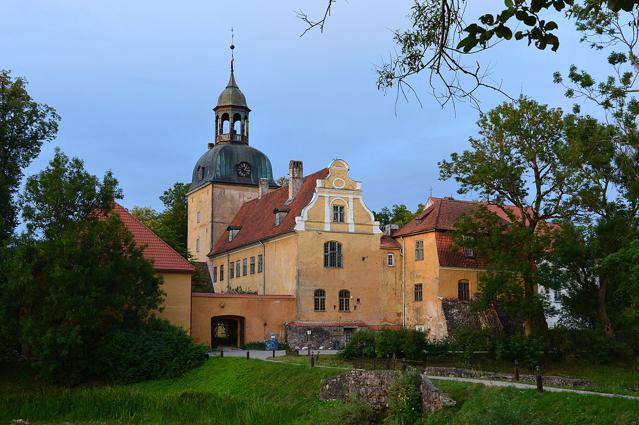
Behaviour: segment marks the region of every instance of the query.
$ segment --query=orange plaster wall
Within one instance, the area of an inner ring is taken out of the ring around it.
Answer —
[[[174,325],[183,328],[188,334],[190,330],[191,296],[191,273],[162,272],[160,274],[163,279],[161,289],[165,294],[165,299],[162,305],[163,311],[155,313],[158,317],[169,321]]]
[[[192,298],[192,311],[191,334],[196,341],[211,346],[211,318],[215,316],[225,316],[229,315],[245,317],[245,342],[262,341],[272,334],[276,334],[279,341],[284,341],[284,324],[295,319],[295,297],[287,295],[265,295],[229,294],[203,294],[193,293]]]

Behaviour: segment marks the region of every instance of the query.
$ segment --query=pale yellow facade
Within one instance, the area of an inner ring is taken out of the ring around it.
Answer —
[[[191,330],[191,273],[165,272],[160,272],[163,281],[161,289],[165,296],[161,311],[155,313],[158,317],[169,321],[176,326],[180,327],[190,334]]]

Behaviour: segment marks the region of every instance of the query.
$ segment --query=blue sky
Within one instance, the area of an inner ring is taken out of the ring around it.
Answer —
[[[468,146],[468,137],[476,133],[477,111],[464,103],[442,109],[426,90],[424,75],[412,81],[419,91],[422,103],[400,100],[395,109],[395,94],[377,91],[375,68],[394,51],[391,29],[406,28],[411,1],[365,0],[338,1],[324,33],[315,32],[299,37],[305,26],[294,14],[300,8],[319,15],[326,0],[246,1],[170,1],[0,0],[0,66],[28,79],[31,96],[56,108],[63,118],[57,140],[47,145],[26,174],[37,172],[51,159],[54,147],[84,160],[88,171],[100,175],[110,168],[119,180],[126,196],[122,204],[161,207],[158,196],[175,181],[190,181],[193,164],[206,149],[213,136],[213,107],[228,79],[230,27],[235,27],[236,78],[251,108],[251,145],[265,152],[272,161],[274,176],[286,175],[289,159],[303,159],[306,174],[322,168],[338,157],[349,161],[352,177],[362,181],[367,204],[374,209],[402,202],[413,208],[428,197],[430,190],[436,196],[455,195],[456,183],[439,181],[437,162]],[[513,97],[523,93],[543,103],[570,108],[560,88],[551,83],[553,70],[565,71],[572,62],[601,74],[606,72],[605,57],[579,44],[568,23],[563,23],[560,52],[539,52],[521,42],[501,44],[480,59],[491,67],[493,78],[500,81]],[[505,100],[495,92],[481,92],[482,108],[487,109]]]

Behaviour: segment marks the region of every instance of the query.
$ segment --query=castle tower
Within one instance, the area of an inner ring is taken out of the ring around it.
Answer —
[[[190,253],[199,261],[207,262],[207,255],[217,240],[223,233],[241,205],[250,200],[258,197],[259,191],[258,187],[261,178],[268,179],[269,187],[278,187],[273,179],[271,163],[265,154],[249,145],[249,108],[244,95],[237,85],[234,73],[234,59],[232,53],[230,76],[227,86],[220,94],[216,105],[213,109],[215,115],[214,134],[214,143],[209,143],[207,151],[198,159],[193,170],[191,187],[188,196],[188,235],[187,246]],[[235,49],[232,43],[231,52]]]

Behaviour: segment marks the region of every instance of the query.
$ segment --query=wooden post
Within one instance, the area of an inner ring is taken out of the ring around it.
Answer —
[[[313,368],[314,366],[314,356],[310,356],[310,367]]]
[[[221,348],[220,355],[221,358],[225,357],[224,356],[224,352],[223,348]]]
[[[275,355],[276,350],[272,350],[272,357],[275,358],[276,354]]]
[[[536,369],[536,379],[537,391],[539,392],[543,392],[543,383],[540,366],[538,365],[537,364],[535,371]]]
[[[518,362],[516,359],[514,362],[514,379],[515,381],[519,381],[520,380],[519,371],[519,367]]]
[[[247,361],[249,358],[250,360],[250,353],[247,349],[246,356]]]

